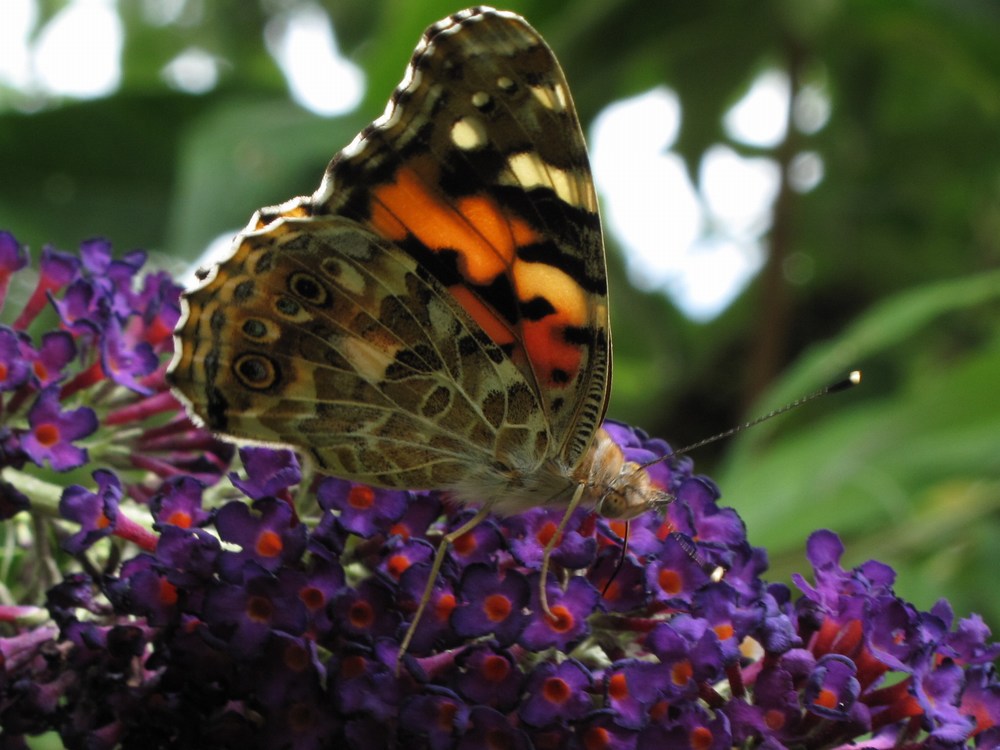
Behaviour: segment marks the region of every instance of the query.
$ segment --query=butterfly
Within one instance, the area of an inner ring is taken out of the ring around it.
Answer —
[[[332,159],[315,194],[259,210],[234,241],[231,256],[203,274],[198,286],[184,294],[168,378],[197,420],[215,432],[240,440],[293,446],[323,473],[384,488],[444,490],[459,502],[479,505],[477,514],[442,539],[421,601],[399,653],[406,651],[450,545],[491,513],[510,514],[537,507],[564,507],[566,514],[545,551],[541,574],[541,606],[550,616],[545,589],[550,552],[573,511],[583,505],[608,518],[629,519],[672,500],[601,428],[610,388],[611,353],[605,255],[597,201],[581,127],[561,67],[542,37],[516,14],[479,6],[452,15],[426,29],[384,113]]]

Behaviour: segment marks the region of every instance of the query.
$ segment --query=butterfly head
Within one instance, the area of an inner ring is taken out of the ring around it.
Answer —
[[[659,510],[664,508],[674,500],[673,496],[654,485],[649,475],[641,465],[633,462],[624,462],[617,478],[604,487],[598,497],[595,509],[598,513],[606,518],[616,520],[629,520],[651,510]]]

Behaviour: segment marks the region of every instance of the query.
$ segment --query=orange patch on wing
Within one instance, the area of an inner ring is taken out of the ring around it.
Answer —
[[[489,285],[502,275],[510,275],[515,286],[521,283],[519,269],[529,265],[516,260],[517,248],[540,240],[539,235],[520,217],[505,214],[493,199],[485,195],[468,196],[451,204],[426,188],[436,177],[436,167],[423,160],[414,160],[396,172],[395,179],[374,189],[370,222],[376,230],[389,239],[400,241],[411,235],[433,252],[451,250],[458,254],[458,272],[469,285]],[[517,338],[509,322],[467,288],[455,285],[448,290],[491,339],[500,345],[510,344]],[[521,300],[535,296],[534,292],[527,296],[519,290],[518,295]]]
[[[550,388],[566,387],[572,385],[581,366],[582,350],[578,345],[567,342],[562,334],[563,327],[557,313],[538,321],[527,321],[523,323],[523,333],[524,345],[538,380]],[[557,378],[553,377],[554,371],[560,371],[563,375]]]
[[[517,246],[537,241],[538,236],[522,219],[505,214],[491,197],[483,195],[465,197],[453,204],[428,191],[426,185],[434,183],[433,175],[423,178],[420,171],[437,171],[421,159],[399,169],[394,180],[374,188],[371,224],[387,237],[398,241],[411,234],[432,251],[451,249],[459,253],[459,271],[472,284],[488,284],[512,267]]]
[[[466,287],[453,286],[448,289],[453,296],[490,338],[497,344],[501,346],[512,343],[515,339],[513,332],[507,323],[489,307]]]
[[[517,262],[513,270],[514,283],[519,299],[524,302],[540,297],[549,302],[555,312],[537,321],[527,321],[523,323],[525,346],[538,378],[549,387],[565,387],[573,383],[581,366],[582,350],[580,346],[567,341],[564,332],[567,327],[585,327],[593,321],[587,293],[564,271],[554,266],[543,263]],[[565,374],[565,379],[553,379],[552,374],[557,370]]]

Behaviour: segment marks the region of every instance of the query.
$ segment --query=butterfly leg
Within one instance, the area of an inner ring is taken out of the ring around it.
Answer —
[[[424,591],[417,609],[404,637],[397,656],[397,674],[402,660],[414,635],[423,613],[431,597],[436,580],[442,566],[449,547],[458,539],[481,523],[490,514],[492,503],[487,503],[468,521],[444,536],[438,546]]]
[[[545,546],[540,574],[540,603],[543,611],[548,618],[555,618],[548,605],[546,589],[546,584],[552,551],[560,538],[570,518],[582,499],[586,486],[582,481],[577,486],[568,506],[555,532]]]

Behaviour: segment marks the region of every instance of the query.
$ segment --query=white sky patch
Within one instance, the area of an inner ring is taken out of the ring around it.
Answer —
[[[608,106],[595,121],[590,139],[593,170],[604,202],[606,228],[616,236],[624,250],[631,281],[641,288],[662,290],[690,318],[703,321],[712,319],[725,309],[760,269],[764,256],[761,239],[769,227],[771,211],[780,180],[776,164],[767,158],[745,159],[721,144],[707,151],[698,175],[700,190],[693,185],[682,158],[669,151],[678,134],[681,121],[681,107],[675,94],[664,86]],[[767,107],[760,109],[783,127],[784,112]],[[762,131],[774,130],[773,124],[763,123]]]
[[[828,93],[825,87],[817,84],[807,84],[801,88],[797,94],[793,107],[793,122],[799,131],[808,135],[817,132],[825,126],[829,119],[832,107]]]
[[[339,54],[329,17],[319,6],[307,4],[277,16],[268,24],[265,33],[268,48],[285,76],[293,99],[300,105],[317,114],[331,116],[349,112],[358,106],[364,92],[364,74],[359,68]]]
[[[614,103],[603,110],[594,122],[590,138],[592,166],[598,187],[604,199],[606,229],[614,233],[626,251],[627,266],[632,282],[645,289],[662,288],[682,273],[683,254],[702,232],[702,211],[682,160],[668,150],[676,140],[680,124],[680,106],[675,93],[663,86],[641,95]]]
[[[747,93],[727,112],[723,122],[727,132],[734,140],[749,145],[765,148],[775,147],[784,139],[790,103],[790,85],[787,75],[780,71],[772,69],[762,73],[755,79]]]
[[[676,299],[686,300],[683,310],[691,319],[698,321],[710,320],[722,312],[747,285],[762,267],[765,256],[760,242],[753,240],[737,241],[719,237],[713,237],[693,244],[685,254],[685,274],[676,280],[671,295]]]
[[[780,184],[780,171],[776,162],[764,157],[744,158],[728,147],[721,145],[715,145],[706,151],[701,166],[700,184],[705,202],[715,224],[723,234],[737,238],[744,237],[757,238],[770,227],[770,210],[777,195]]]
[[[796,155],[789,164],[788,173],[789,185],[798,192],[803,193],[809,192],[819,185],[825,173],[825,163],[820,154],[813,151],[805,151]]]
[[[101,97],[111,93],[118,87],[121,76],[121,56],[124,32],[113,0],[74,0],[53,17],[43,28],[33,49],[33,67],[37,84],[46,93],[84,99]]]
[[[216,86],[219,76],[219,63],[217,59],[206,51],[196,47],[190,47],[177,56],[166,65],[162,71],[163,79],[173,88],[191,94],[202,94],[208,92]]]
[[[0,11],[0,82],[13,88],[24,89],[29,85],[31,78],[30,56],[28,43],[31,32],[37,21],[37,8],[35,0],[0,0],[2,7]]]

